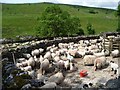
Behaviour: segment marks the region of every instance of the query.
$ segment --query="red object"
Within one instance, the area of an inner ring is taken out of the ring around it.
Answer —
[[[88,75],[87,70],[82,70],[80,73],[80,77],[84,77]]]

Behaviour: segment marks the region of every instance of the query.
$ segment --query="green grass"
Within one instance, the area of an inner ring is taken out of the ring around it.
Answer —
[[[54,4],[46,3],[40,3],[36,4],[2,4],[2,37],[5,38],[14,38],[18,35],[35,35],[36,33],[34,28],[37,23],[37,18],[41,16],[41,14],[45,9],[47,7],[52,5]],[[117,21],[118,21],[116,16],[115,15],[115,10],[108,9],[96,8],[85,7],[81,6],[63,5],[59,4],[62,10],[67,11],[72,15],[70,16],[78,17],[80,18],[82,27],[87,35],[86,27],[88,22],[92,24],[96,32],[96,34],[99,34],[101,32],[114,31],[112,32],[116,31],[117,27]],[[90,15],[89,10],[92,10],[91,9],[96,11],[99,13],[95,14],[91,14]],[[79,7],[79,11],[78,9]]]

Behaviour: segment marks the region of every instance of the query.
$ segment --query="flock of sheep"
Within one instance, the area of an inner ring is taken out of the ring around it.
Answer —
[[[103,43],[98,41],[101,41],[97,39],[94,40],[82,40],[78,41],[78,43],[71,42],[69,43],[59,43],[58,46],[53,45],[48,47],[45,49],[40,48],[38,49],[33,50],[30,54],[26,53],[23,54],[23,58],[18,58],[16,61],[16,66],[20,69],[28,73],[32,78],[37,79],[41,79],[42,76],[49,74],[51,74],[49,79],[48,82],[55,82],[57,86],[59,84],[60,84],[64,81],[65,77],[65,73],[68,72],[72,72],[77,71],[78,68],[81,68],[76,66],[76,62],[75,58],[82,58],[84,66],[85,65],[92,65],[94,66],[94,70],[102,69],[103,68],[107,65],[110,65],[112,70],[113,70],[115,74],[118,73],[118,64],[114,63],[114,61],[108,62],[106,56],[109,55],[109,51],[102,48]],[[110,55],[113,57],[115,57],[119,56],[120,53],[119,50],[115,49],[117,50],[112,51]]]

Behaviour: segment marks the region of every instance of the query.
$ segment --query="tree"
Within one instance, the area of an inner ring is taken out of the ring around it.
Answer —
[[[87,25],[87,30],[89,35],[94,35],[95,34],[95,30],[89,22]]]
[[[75,34],[79,31],[79,29],[81,26],[79,18],[75,18],[70,16],[70,14],[66,11],[62,11],[60,7],[58,5],[54,5],[50,7],[48,7],[44,10],[46,11],[44,11],[39,19],[36,20],[38,20],[38,24],[35,29],[36,29],[38,35],[43,36],[41,37],[46,36],[51,37],[56,36],[54,37],[60,36],[64,36],[69,35],[67,36]]]
[[[81,28],[79,28],[79,32],[78,30],[77,35],[84,35],[84,30]]]
[[[117,11],[118,21],[118,27],[116,31],[120,32],[120,5],[119,3]]]

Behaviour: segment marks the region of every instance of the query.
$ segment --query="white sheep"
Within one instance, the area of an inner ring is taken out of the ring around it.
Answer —
[[[39,61],[40,63],[45,59],[41,56],[43,55],[40,55]]]
[[[95,70],[100,69],[104,68],[107,63],[106,61],[106,57],[102,56],[103,57],[99,57],[95,59],[94,64],[94,70],[97,71]]]
[[[97,43],[97,39],[93,39],[95,40],[90,40],[91,45],[92,44],[96,44]]]
[[[55,54],[59,56],[60,55],[60,51],[56,51]]]
[[[76,54],[78,50],[76,49],[71,50],[73,49],[69,49],[68,52],[70,55],[75,56],[75,54]]]
[[[24,67],[28,65],[28,61],[27,60],[22,62],[22,67]]]
[[[112,51],[111,53],[112,57],[116,57],[120,56],[119,50],[115,49],[117,50]]]
[[[35,62],[39,62],[39,59],[35,56],[33,57]]]
[[[26,53],[24,53],[23,56],[28,59],[32,56],[31,55]]]
[[[61,43],[59,43],[58,46],[59,48],[63,48],[63,44]]]
[[[75,65],[75,64],[70,62],[70,71],[76,71],[78,69]]]
[[[29,71],[27,71],[28,75],[29,75],[33,78],[35,78],[35,71],[33,70]]]
[[[32,69],[32,67],[31,66],[30,66],[23,67],[23,70],[26,71],[31,71]]]
[[[43,59],[45,60],[41,62],[40,69],[42,70],[42,74],[45,74],[45,71],[49,68],[49,64],[50,64],[48,59]]]
[[[110,61],[110,65],[113,72],[114,70],[114,74],[117,74],[118,72],[118,68],[119,68],[118,64],[114,63],[114,61]]]
[[[56,63],[57,62],[60,60],[60,57],[56,55],[53,59]]]
[[[92,45],[88,47],[90,49],[88,50],[93,50],[98,49],[98,46],[96,45]]]
[[[41,54],[44,50],[45,49],[39,48],[39,53]]]
[[[37,79],[41,79],[42,75],[43,77],[42,73],[42,69],[38,69],[40,70],[37,70]]]
[[[32,56],[35,56],[40,54],[40,53],[39,49],[36,49],[31,52]]]
[[[47,51],[51,51],[49,50],[53,47],[50,46],[46,48]]]
[[[53,58],[57,55],[55,53],[51,53],[52,58]]]
[[[53,53],[54,52],[59,48],[57,47],[53,47],[55,48],[51,48],[50,51],[51,52]]]
[[[74,57],[67,52],[66,51],[67,55],[67,59],[71,61],[71,62],[74,61]]]
[[[24,58],[20,58],[19,57],[18,62],[22,63],[20,62],[26,61],[26,59]]]
[[[33,57],[30,57],[28,60],[28,66],[30,66],[34,67],[35,66],[35,62]]]
[[[51,52],[46,52],[45,56],[44,54],[44,59],[48,59],[51,60],[52,56],[51,57]]]
[[[83,59],[84,65],[94,65],[94,61],[96,58],[96,56],[92,55],[85,55]]]
[[[58,63],[57,61],[55,65],[60,69],[64,69],[65,68],[64,63],[64,61],[63,60],[59,60]]]
[[[67,69],[68,69],[70,65],[70,61],[68,60],[66,61],[64,61],[64,65],[67,71]]]
[[[105,56],[105,53],[103,51],[98,53],[92,53],[97,57]]]
[[[16,67],[18,68],[22,67],[22,63],[16,63]]]
[[[56,82],[54,83],[59,84],[63,82],[65,78],[62,72],[58,71],[60,72],[58,72],[50,77],[48,81],[51,82]]]
[[[76,52],[82,56],[82,57],[85,56],[85,51],[79,50]]]

